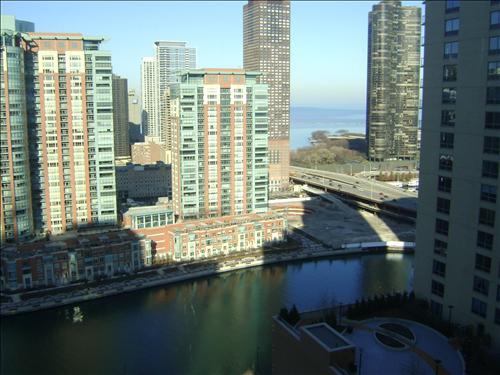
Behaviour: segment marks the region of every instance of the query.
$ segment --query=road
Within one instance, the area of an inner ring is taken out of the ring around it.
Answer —
[[[417,206],[417,193],[405,191],[401,189],[382,182],[360,178],[343,174],[337,173],[297,167],[291,167],[291,179],[297,182],[319,186],[335,192],[342,193],[363,199],[364,200],[379,204],[383,204],[408,209],[416,212]]]

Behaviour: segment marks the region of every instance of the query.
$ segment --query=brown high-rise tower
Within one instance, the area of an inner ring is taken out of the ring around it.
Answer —
[[[244,6],[243,27],[243,49],[244,69],[263,72],[265,82],[269,88],[269,185],[271,191],[281,190],[288,185],[289,169],[290,101],[290,1],[251,0]]]

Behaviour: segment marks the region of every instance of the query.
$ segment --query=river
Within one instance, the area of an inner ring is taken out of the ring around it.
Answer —
[[[389,254],[316,261],[259,267],[173,285],[155,288],[78,304],[84,317],[82,322],[72,322],[73,307],[64,307],[11,317],[3,317],[0,323],[1,345],[1,374],[31,373],[46,374],[241,374],[256,367],[262,373],[269,373],[271,364],[271,317],[284,305],[296,304],[299,311],[312,310],[333,299],[338,302],[348,303],[364,296],[396,290],[411,290],[413,278],[413,256]]]

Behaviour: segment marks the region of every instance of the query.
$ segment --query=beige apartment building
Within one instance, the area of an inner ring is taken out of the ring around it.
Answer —
[[[499,221],[500,203],[498,196],[500,153],[500,1],[458,1],[426,1],[422,143],[415,271],[415,290],[418,296],[427,298],[436,313],[461,325],[472,325],[478,333],[484,332],[492,336],[494,346],[500,349],[500,225]]]

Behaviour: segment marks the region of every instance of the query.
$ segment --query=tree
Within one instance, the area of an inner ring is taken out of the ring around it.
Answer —
[[[300,319],[300,315],[295,305],[296,304],[294,304],[289,312],[289,323],[293,326],[295,326]]]

